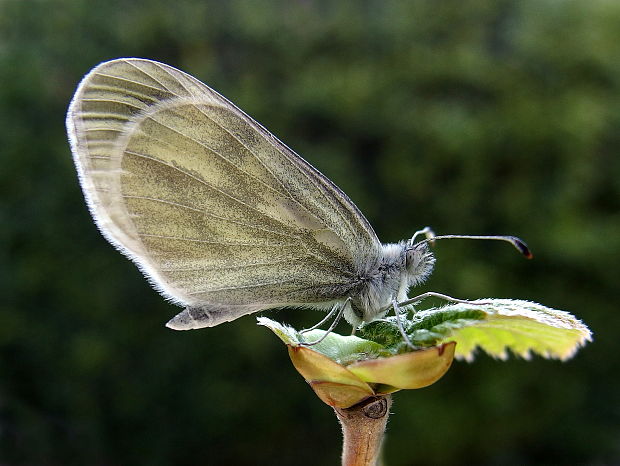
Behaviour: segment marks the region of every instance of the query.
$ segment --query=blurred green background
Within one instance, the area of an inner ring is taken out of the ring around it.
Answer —
[[[0,0],[0,463],[4,465],[54,465],[339,464],[340,429],[330,408],[320,402],[290,364],[284,346],[251,316],[213,329],[176,333],[163,326],[179,309],[164,302],[134,267],[101,237],[89,216],[77,180],[64,130],[65,109],[81,77],[101,60],[133,55],[166,62],[195,75],[239,105],[343,188],[371,221],[382,241],[396,241],[429,224],[439,233],[516,234],[527,240],[536,257],[528,262],[504,244],[459,241],[438,243],[436,272],[420,291],[433,290],[464,298],[509,297],[532,300],[574,313],[592,328],[596,339],[568,363],[540,359],[500,362],[481,355],[474,364],[455,363],[446,376],[430,388],[396,394],[386,445],[387,465],[522,464],[620,464],[619,315],[618,259],[620,229],[620,2],[610,0],[324,1],[72,1]],[[301,326],[319,320],[318,312],[271,312],[267,315]]]

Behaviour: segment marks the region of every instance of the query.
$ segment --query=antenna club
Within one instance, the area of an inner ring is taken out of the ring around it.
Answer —
[[[528,259],[532,259],[533,255],[529,249],[526,243],[521,240],[520,238],[514,237],[510,237],[509,241]]]

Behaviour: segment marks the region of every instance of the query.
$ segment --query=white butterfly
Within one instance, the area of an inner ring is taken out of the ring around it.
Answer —
[[[354,326],[382,317],[394,303],[406,304],[408,289],[426,279],[435,263],[426,241],[405,240],[396,244],[381,244],[367,219],[337,186],[229,101],[193,77],[168,65],[144,59],[128,58],[101,63],[82,79],[68,110],[67,129],[83,192],[94,219],[105,238],[136,264],[162,296],[186,308],[166,325],[179,330],[214,326],[257,311],[285,307],[344,310],[344,318]]]

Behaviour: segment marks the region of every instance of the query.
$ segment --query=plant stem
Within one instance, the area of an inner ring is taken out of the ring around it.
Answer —
[[[334,408],[343,430],[343,443],[342,466],[377,466],[379,459],[383,437],[389,415],[389,411],[392,401],[390,394],[381,396],[372,397],[358,404],[346,409]]]

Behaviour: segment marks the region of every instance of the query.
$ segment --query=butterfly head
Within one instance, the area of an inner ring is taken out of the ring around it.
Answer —
[[[434,256],[430,250],[427,242],[423,241],[415,243],[408,241],[405,246],[405,268],[407,275],[408,286],[414,286],[423,282],[433,271],[435,260]]]

